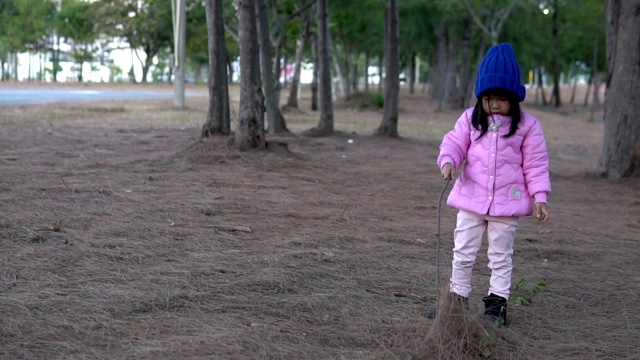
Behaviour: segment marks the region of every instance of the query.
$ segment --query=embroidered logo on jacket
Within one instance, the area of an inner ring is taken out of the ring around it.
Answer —
[[[512,198],[516,199],[520,199],[521,198],[521,194],[517,187],[515,186],[513,186],[511,190],[511,194]]]

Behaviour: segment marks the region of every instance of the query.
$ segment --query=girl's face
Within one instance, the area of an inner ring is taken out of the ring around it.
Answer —
[[[482,102],[484,111],[488,114],[493,114],[508,115],[510,108],[510,104],[509,100],[505,97],[493,95],[486,95],[482,97]]]

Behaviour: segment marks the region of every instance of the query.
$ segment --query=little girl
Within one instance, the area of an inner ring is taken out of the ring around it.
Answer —
[[[504,326],[506,319],[506,308],[511,286],[513,245],[519,217],[531,215],[533,211],[537,219],[544,222],[549,219],[546,202],[551,189],[548,167],[549,162],[545,139],[541,125],[535,117],[521,110],[519,103],[525,99],[526,91],[521,82],[521,70],[511,46],[507,42],[489,48],[479,68],[475,85],[475,94],[478,100],[474,108],[467,109],[456,122],[454,129],[444,136],[437,161],[443,177],[455,179],[459,169],[464,166],[448,198],[447,204],[459,210],[455,232],[450,291],[457,295],[459,301],[466,305],[471,291],[472,269],[482,242],[483,233],[487,232],[489,266],[491,274],[488,296],[484,297],[486,319]]]

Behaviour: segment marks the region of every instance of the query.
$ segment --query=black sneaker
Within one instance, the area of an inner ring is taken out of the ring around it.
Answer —
[[[454,297],[466,310],[469,310],[469,301],[468,297],[464,297],[454,293],[449,294]],[[435,308],[430,308],[427,312],[427,318],[430,319],[435,319],[435,318],[437,314],[437,307],[433,307]]]
[[[507,299],[492,293],[483,299],[485,304],[485,308],[484,319],[489,322],[502,326],[506,325],[507,307]]]

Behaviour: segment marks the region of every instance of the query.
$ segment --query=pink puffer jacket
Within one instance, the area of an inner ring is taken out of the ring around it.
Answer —
[[[489,131],[479,139],[480,130],[474,129],[470,121],[474,109],[470,108],[465,111],[457,121],[453,130],[444,136],[437,162],[440,169],[446,163],[452,163],[459,176],[448,198],[448,205],[460,209],[493,216],[527,216],[532,214],[533,207],[532,198],[537,202],[546,202],[551,189],[548,166],[549,160],[543,130],[538,120],[529,113],[523,112],[519,127],[515,134],[508,138],[503,137],[509,132],[510,116],[494,115],[491,119],[501,123],[497,131]],[[463,172],[458,171],[466,159]]]

